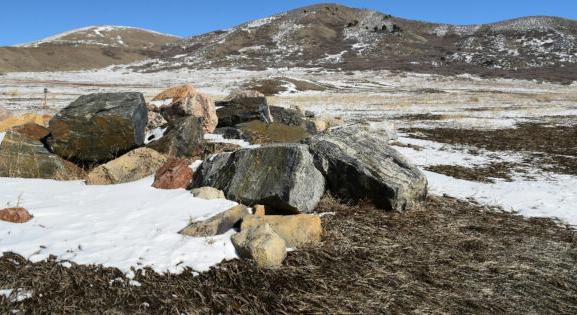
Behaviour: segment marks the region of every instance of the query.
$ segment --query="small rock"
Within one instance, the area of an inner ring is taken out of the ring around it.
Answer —
[[[151,175],[155,173],[161,166],[167,162],[167,157],[153,150],[146,148],[138,148],[120,157],[105,164],[99,166],[94,169],[88,174],[86,182],[89,185],[106,185],[133,182]]]
[[[313,111],[305,110],[304,113],[305,117],[310,118],[315,118],[316,116],[316,115]]]
[[[181,234],[194,237],[208,237],[222,234],[237,226],[242,219],[249,214],[248,207],[241,205],[237,205],[204,221],[193,222],[179,232]]]
[[[255,205],[254,208],[254,215],[258,217],[264,217],[266,213],[264,205]]]
[[[205,132],[212,133],[218,124],[218,117],[216,111],[215,104],[212,98],[197,91],[193,86],[188,84],[188,85],[175,86],[164,91],[158,95],[153,99],[152,103],[162,101],[168,102],[169,104],[161,105],[159,110],[162,115],[168,122],[172,122],[186,116],[192,116],[202,119],[202,126]]]
[[[306,120],[305,124],[306,126],[307,131],[311,134],[316,134],[321,133],[327,130],[329,126],[328,122],[322,119],[316,118],[317,119],[312,119]]]
[[[217,189],[212,187],[202,187],[200,188],[195,188],[191,190],[192,193],[195,198],[198,198],[207,200],[222,199],[226,199],[226,198],[223,191]]]
[[[194,117],[185,117],[171,123],[161,138],[147,144],[147,147],[172,157],[180,157],[189,158],[200,155],[203,151],[203,147],[205,142],[204,137],[204,133],[202,126],[201,119]]]
[[[265,224],[269,224],[275,233],[285,240],[287,247],[296,248],[304,245],[317,243],[321,241],[322,229],[320,217],[315,215],[300,214],[298,215],[288,215],[284,216],[280,215],[268,215],[260,217],[253,215],[246,216],[243,220],[240,230],[249,229]]]
[[[25,223],[32,219],[34,217],[24,208],[8,208],[0,210],[0,220],[3,221],[14,223]]]
[[[286,257],[286,245],[284,240],[274,232],[268,224],[264,224],[248,229],[244,229],[239,233],[235,235],[231,238],[233,244],[241,257],[255,260],[258,266],[262,268],[276,268],[282,265],[282,263]]]
[[[152,187],[160,189],[176,189],[187,188],[190,184],[194,173],[190,167],[190,160],[185,158],[172,158],[158,169],[155,175],[155,179]]]
[[[145,131],[148,132],[154,129],[163,127],[167,125],[168,123],[161,114],[157,112],[150,111],[149,110],[147,119],[148,123],[147,123]]]
[[[82,96],[63,109],[50,120],[49,125],[50,135],[46,141],[51,151],[65,159],[78,161],[88,164],[105,162],[111,160],[128,151],[143,144],[148,111],[142,93],[109,93],[93,94]]]

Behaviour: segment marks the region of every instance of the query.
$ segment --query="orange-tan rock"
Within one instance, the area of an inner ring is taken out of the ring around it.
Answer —
[[[43,114],[41,115],[31,113],[27,113],[19,116],[12,116],[0,121],[0,132],[6,131],[16,126],[23,125],[29,123],[34,123],[41,126],[47,127],[48,123],[52,116]]]
[[[202,118],[202,122],[204,131],[211,134],[216,128],[218,121],[215,104],[213,100],[210,96],[200,93],[192,85],[188,84],[170,88],[157,95],[152,101],[152,103],[161,103],[160,108],[160,112],[167,121],[171,122],[185,116],[192,116]]]
[[[138,148],[116,159],[97,167],[90,172],[87,177],[86,183],[90,185],[104,185],[117,184],[131,182],[144,178],[153,174],[167,161],[167,157],[149,148]]]
[[[322,229],[320,217],[315,215],[301,214],[296,215],[288,215],[284,216],[280,215],[268,215],[259,217],[254,215],[246,216],[243,220],[241,227],[241,231],[246,229],[250,229],[263,224],[269,224],[274,231],[276,233],[285,240],[287,247],[297,247],[320,242],[322,233]]]

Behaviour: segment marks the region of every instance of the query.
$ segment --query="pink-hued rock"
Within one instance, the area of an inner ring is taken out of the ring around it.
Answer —
[[[165,119],[169,122],[175,121],[179,118],[186,116],[192,116],[202,118],[203,122],[203,128],[206,133],[211,133],[215,130],[218,123],[218,119],[214,100],[209,96],[198,92],[193,86],[188,84],[188,85],[175,86],[164,91],[158,95],[152,100],[151,104],[160,104],[160,112]]]
[[[20,208],[8,208],[0,210],[0,219],[1,221],[5,221],[13,223],[23,223],[27,222],[33,218],[33,216],[24,208],[18,207]]]
[[[185,158],[173,158],[159,168],[155,175],[155,179],[152,187],[160,189],[174,189],[187,188],[192,181],[193,173],[192,169],[189,167],[190,163],[190,160]]]

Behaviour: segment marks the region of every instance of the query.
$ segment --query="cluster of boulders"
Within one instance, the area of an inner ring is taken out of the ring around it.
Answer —
[[[141,93],[107,93],[82,96],[60,111],[44,125],[32,123],[9,128],[0,144],[0,177],[44,178],[62,180],[85,179],[88,185],[108,185],[135,181],[154,174],[153,187],[160,189],[189,189],[195,198],[232,200],[240,204],[205,221],[192,222],[179,233],[187,236],[206,237],[222,234],[234,228],[241,230],[231,238],[240,256],[251,258],[264,267],[280,266],[288,249],[320,242],[322,232],[320,216],[312,214],[326,191],[338,198],[352,201],[369,200],[382,209],[400,211],[414,207],[426,197],[427,181],[423,174],[388,144],[394,135],[391,131],[360,124],[336,126],[332,123],[315,117],[314,113],[268,105],[267,98],[254,90],[234,93],[223,101],[216,102],[187,84],[164,91],[147,104]],[[240,139],[261,145],[242,148],[238,144],[206,142],[205,133],[220,134],[223,138]]]

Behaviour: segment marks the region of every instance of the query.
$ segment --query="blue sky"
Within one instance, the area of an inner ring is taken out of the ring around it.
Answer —
[[[267,16],[302,6],[319,3],[315,1],[296,0],[290,1],[244,0],[228,1],[213,0],[209,1],[177,0],[154,1],[150,0],[100,0],[96,1],[82,0],[4,0],[0,14],[0,45],[2,46],[33,41],[68,30],[90,25],[125,25],[145,28],[181,36],[188,36],[237,25],[246,21]],[[510,18],[532,15],[551,15],[577,19],[577,0],[404,0],[358,1],[338,1],[338,3],[354,7],[369,8],[405,18],[456,24],[469,24],[493,22]]]

